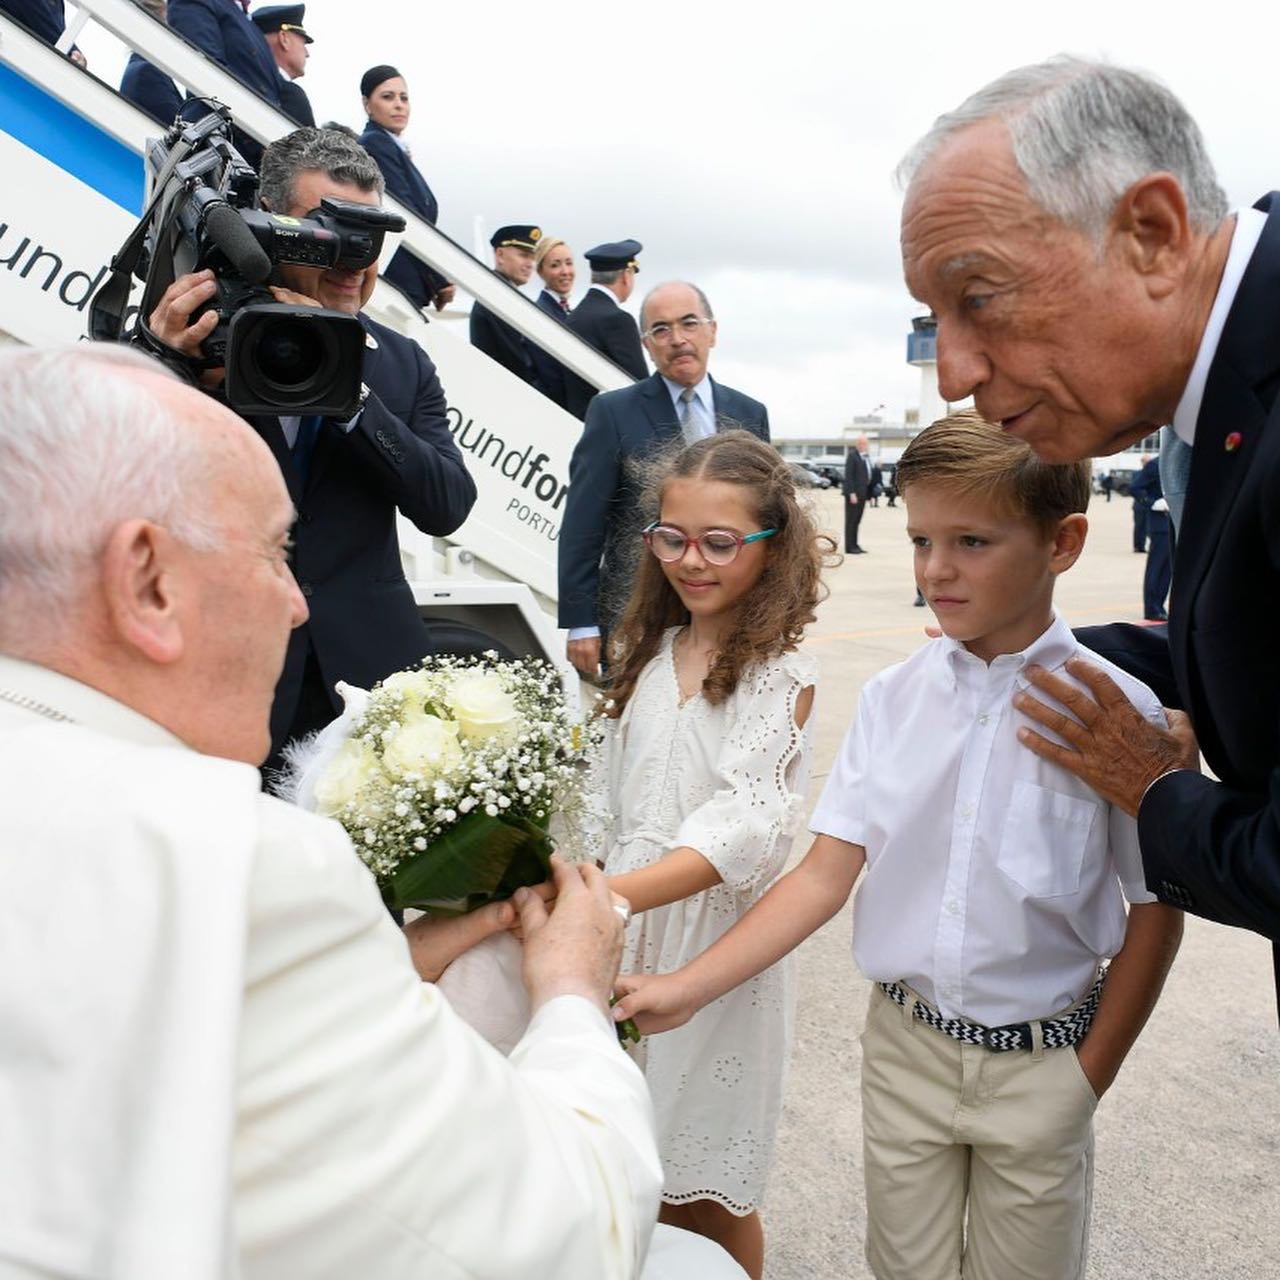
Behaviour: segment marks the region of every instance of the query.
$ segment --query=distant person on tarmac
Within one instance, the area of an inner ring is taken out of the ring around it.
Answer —
[[[867,453],[869,445],[866,436],[859,436],[855,448],[847,454],[842,492],[845,499],[844,534],[844,549],[846,554],[863,554],[864,550],[859,544],[858,533],[870,490],[871,474]]]

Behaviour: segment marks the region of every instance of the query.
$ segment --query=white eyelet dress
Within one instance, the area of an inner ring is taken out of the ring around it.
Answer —
[[[693,847],[714,865],[724,882],[688,899],[636,915],[627,930],[622,971],[669,972],[709,947],[739,919],[782,871],[803,809],[813,716],[802,730],[795,723],[796,702],[803,688],[816,684],[817,662],[798,653],[785,654],[745,673],[733,695],[716,707],[699,695],[682,702],[673,662],[673,628],[644,672],[622,716],[608,727],[604,764],[612,826],[604,833],[605,871],[612,876],[650,865],[676,847]],[[682,1028],[643,1039],[632,1051],[650,1083],[664,1168],[663,1200],[673,1204],[712,1198],[739,1216],[751,1212],[761,1201],[773,1145],[792,1033],[794,998],[790,957],[702,1009]]]

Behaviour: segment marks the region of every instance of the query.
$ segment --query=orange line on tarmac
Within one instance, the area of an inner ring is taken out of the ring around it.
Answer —
[[[833,633],[820,635],[812,634],[805,639],[806,646],[816,645],[844,640],[856,640],[890,636],[915,634],[924,638],[924,628],[931,616],[926,610],[917,625]],[[1071,622],[1075,625],[1082,619],[1094,619],[1101,618],[1107,621],[1126,621],[1141,625],[1140,619],[1116,615],[1125,613],[1126,607],[1118,602],[1083,611],[1073,610]]]

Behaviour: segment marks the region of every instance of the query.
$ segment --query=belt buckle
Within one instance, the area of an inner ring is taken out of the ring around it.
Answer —
[[[1000,1052],[1031,1048],[1030,1026],[1026,1023],[1021,1023],[983,1028],[983,1046],[991,1052]]]

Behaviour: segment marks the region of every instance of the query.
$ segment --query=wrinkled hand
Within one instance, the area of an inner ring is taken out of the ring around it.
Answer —
[[[1134,817],[1149,784],[1172,769],[1199,769],[1199,753],[1188,716],[1178,711],[1168,711],[1169,730],[1160,729],[1141,716],[1110,677],[1084,660],[1072,658],[1065,669],[1087,686],[1088,693],[1034,665],[1026,670],[1030,683],[1069,710],[1068,716],[1022,690],[1013,697],[1014,705],[1032,720],[1056,733],[1067,745],[1060,745],[1025,727],[1019,730],[1019,741],[1041,757],[1057,763],[1086,782],[1105,799]]]
[[[403,926],[414,967],[424,982],[436,982],[447,967],[464,952],[490,936],[512,927],[518,918],[515,908],[510,902],[494,902],[457,918],[441,918],[425,915]]]
[[[671,1030],[688,1022],[699,1007],[679,973],[659,974],[620,974],[614,986],[619,998],[612,1011],[615,1021],[632,1018],[643,1036]]]
[[[556,904],[551,914],[539,894],[528,888],[519,889],[514,898],[524,937],[524,977],[534,1011],[551,999],[564,994],[581,995],[595,1002],[606,1014],[621,955],[623,939],[622,917],[613,910],[612,896],[602,872],[592,864],[569,865],[554,854],[551,859]]]
[[[599,636],[567,641],[566,650],[567,658],[580,674],[589,680],[594,680],[598,678],[601,655],[601,640]]]
[[[217,326],[218,314],[212,309],[192,323],[191,315],[215,295],[215,274],[208,269],[177,277],[161,296],[148,321],[152,333],[165,345],[186,356],[196,359],[202,358],[201,346]]]
[[[456,293],[456,286],[452,284],[448,284],[437,290],[432,301],[437,311],[443,311],[447,305],[453,301]]]

